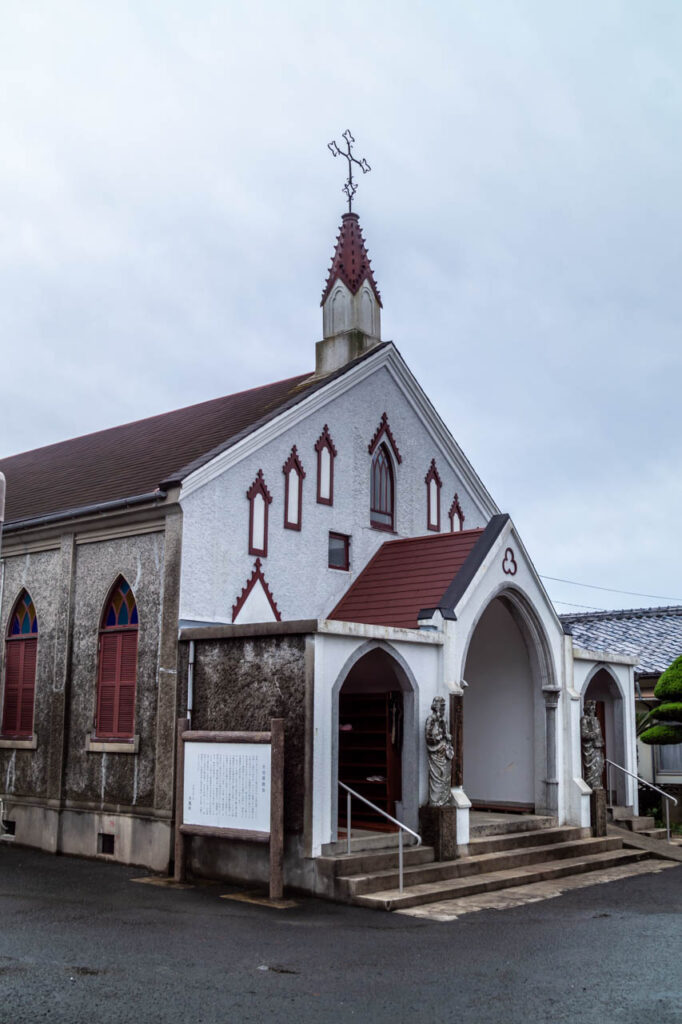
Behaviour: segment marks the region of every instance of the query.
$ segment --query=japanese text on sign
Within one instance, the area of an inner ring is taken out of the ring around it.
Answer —
[[[266,832],[270,831],[271,748],[269,744],[238,743],[186,742],[185,748],[183,821],[188,825]]]

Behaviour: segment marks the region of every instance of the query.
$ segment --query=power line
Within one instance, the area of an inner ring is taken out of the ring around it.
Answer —
[[[637,592],[631,592],[594,585],[581,583],[561,578],[540,575],[542,579],[557,582],[613,593],[667,601],[677,603],[682,603],[682,598],[672,597],[667,597],[659,595],[654,595]]]
[[[570,602],[556,600],[552,602],[556,605],[557,604],[563,604],[567,606],[574,607],[591,610],[592,611],[606,611],[606,609],[601,608],[593,606],[587,606],[587,605]]]

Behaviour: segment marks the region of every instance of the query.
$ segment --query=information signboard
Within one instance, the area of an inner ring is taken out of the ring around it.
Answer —
[[[175,881],[183,881],[186,875],[187,845],[192,836],[197,836],[270,843],[270,897],[279,900],[283,892],[283,789],[284,767],[284,724],[282,719],[271,719],[269,732],[232,732],[190,731],[188,719],[179,719],[178,725],[176,784]]]
[[[252,830],[262,833],[270,833],[271,757],[271,744],[247,743],[190,742],[186,744],[184,762],[184,793],[183,824],[234,830]]]

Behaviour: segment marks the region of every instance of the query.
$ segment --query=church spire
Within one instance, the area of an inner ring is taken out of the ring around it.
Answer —
[[[334,371],[380,343],[381,337],[380,321],[381,299],[371,266],[357,213],[351,211],[351,203],[357,189],[352,176],[353,163],[357,164],[365,173],[371,170],[366,160],[359,161],[352,154],[353,137],[348,130],[343,135],[347,145],[347,153],[342,152],[334,141],[328,145],[334,156],[341,155],[348,159],[349,173],[344,189],[349,201],[349,212],[343,214],[342,222],[321,300],[323,315],[323,340],[316,345],[316,372],[322,374]]]

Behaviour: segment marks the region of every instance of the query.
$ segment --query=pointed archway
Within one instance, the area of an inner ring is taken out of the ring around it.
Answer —
[[[557,810],[558,782],[556,775],[557,756],[556,712],[558,697],[548,645],[538,617],[526,597],[518,590],[508,587],[493,598],[479,616],[469,637],[464,670],[465,689],[463,701],[463,787],[474,808],[555,814]]]
[[[338,786],[341,781],[386,812],[414,829],[418,819],[418,740],[416,716],[418,703],[417,684],[402,658],[386,644],[369,642],[357,651],[341,672],[333,690],[332,716],[332,805],[334,826],[346,830],[346,801]],[[387,827],[385,819],[354,799],[351,803],[351,827],[369,830],[383,830]]]

